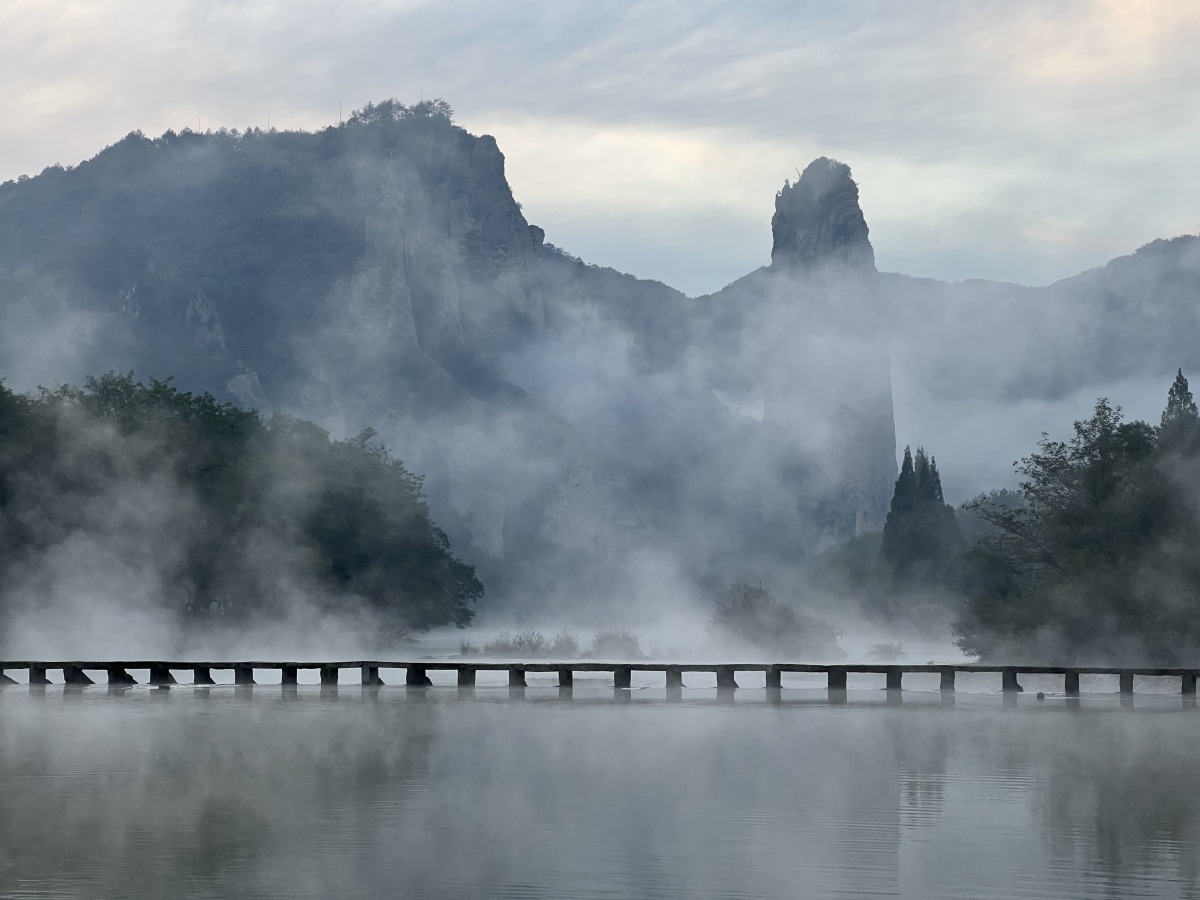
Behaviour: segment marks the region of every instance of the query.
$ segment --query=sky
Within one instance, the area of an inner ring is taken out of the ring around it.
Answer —
[[[167,129],[263,126],[317,129],[371,100],[442,97],[456,109],[456,121],[474,133],[493,133],[506,156],[509,181],[529,220],[545,229],[549,241],[590,262],[666,282],[692,295],[711,292],[769,260],[774,193],[817,155],[833,156],[853,167],[880,269],[949,280],[983,278],[1041,285],[1101,264],[1158,237],[1200,232],[1200,53],[1200,5],[1189,0],[849,0],[845,3],[724,0],[527,0],[521,3],[396,0],[256,0],[164,0],[9,0],[0,6],[0,80],[6,87],[6,112],[0,120],[0,181],[82,161],[136,128],[152,136]]]

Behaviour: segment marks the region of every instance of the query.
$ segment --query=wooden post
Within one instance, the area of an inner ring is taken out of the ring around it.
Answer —
[[[765,682],[765,686],[767,690],[776,691],[782,689],[782,670],[777,666],[772,666],[766,671]]]
[[[848,674],[845,668],[841,667],[830,667],[828,671],[827,689],[831,691],[847,691]]]
[[[256,684],[253,675],[253,669],[249,666],[245,664],[234,664],[234,675],[235,685],[240,686],[251,686]]]
[[[468,666],[460,666],[457,670],[457,686],[460,688],[474,688],[476,684],[477,672],[475,668]]]
[[[285,686],[294,686],[298,685],[298,667],[294,665],[283,665],[281,672],[281,684]]]
[[[1181,693],[1185,695],[1196,695],[1196,684],[1197,680],[1196,671],[1182,673],[1181,682]]]
[[[627,666],[621,666],[614,669],[614,689],[629,689],[631,686],[631,668]]]
[[[733,690],[738,688],[735,678],[735,669],[731,666],[718,666],[716,669],[717,690]]]
[[[177,684],[177,682],[170,670],[165,666],[161,664],[151,664],[150,671],[149,684],[156,686],[172,685]]]
[[[956,679],[956,671],[950,667],[945,667],[940,670],[940,691],[947,693],[952,693],[956,691],[955,683]]]
[[[1064,675],[1064,692],[1069,696],[1078,696],[1080,692],[1080,672],[1073,670],[1067,670]]]
[[[1007,667],[1002,670],[1002,691],[1005,693],[1013,693],[1022,692],[1023,690],[1017,680],[1017,670],[1012,667]]]
[[[72,665],[63,667],[64,684],[74,686],[81,686],[90,685],[95,683],[80,667]]]
[[[1119,672],[1119,693],[1125,695],[1130,695],[1134,693],[1134,673],[1126,671]]]
[[[886,673],[886,690],[891,691],[902,691],[902,681],[903,671],[901,667],[897,666],[892,666],[887,668]]]
[[[508,670],[510,688],[526,688],[525,670],[521,668],[513,668]]]
[[[320,668],[320,682],[323,687],[337,686],[339,682],[339,669],[331,665],[322,665]]]
[[[558,671],[558,683],[560,688],[566,687],[573,688],[573,670],[566,666],[559,666]]]

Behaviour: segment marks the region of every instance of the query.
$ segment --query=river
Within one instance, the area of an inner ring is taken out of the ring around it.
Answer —
[[[1041,703],[1029,692],[1007,705],[998,692],[958,693],[949,704],[935,691],[905,691],[899,704],[865,687],[832,704],[823,689],[788,688],[774,704],[761,689],[740,690],[733,701],[711,689],[688,689],[677,703],[651,685],[616,693],[609,682],[580,680],[570,701],[534,680],[522,696],[486,684],[467,697],[452,687],[283,691],[279,685],[115,689],[16,686],[0,690],[0,897],[9,898],[810,898],[1200,898],[1200,713],[1176,694],[1138,694],[1131,706],[1110,694],[1086,694],[1078,703],[1052,694]]]

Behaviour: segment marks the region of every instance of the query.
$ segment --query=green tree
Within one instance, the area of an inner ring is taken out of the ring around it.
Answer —
[[[963,541],[953,509],[945,503],[936,461],[919,446],[915,458],[906,446],[900,473],[896,483],[889,513],[885,522],[880,554],[882,564],[893,583],[899,585],[941,585],[953,581],[956,564],[963,551]]]

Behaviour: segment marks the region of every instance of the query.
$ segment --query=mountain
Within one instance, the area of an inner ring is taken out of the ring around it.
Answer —
[[[1097,270],[1042,289],[978,282],[949,284],[878,272],[851,170],[835,160],[818,159],[776,196],[771,263],[711,295],[692,299],[665,285],[587,264],[549,243],[512,197],[497,142],[457,127],[446,104],[384,101],[320,132],[133,133],[85,162],[0,185],[0,372],[12,388],[79,380],[91,373],[132,370],[247,406],[310,417],[338,436],[373,426],[411,470],[423,473],[433,515],[495,596],[532,603],[643,595],[629,587],[651,558],[695,581],[760,577],[828,544],[882,526],[896,470],[895,388],[935,426],[965,409],[991,410],[1200,362],[1196,325],[1200,248],[1195,238],[1157,243]],[[1000,413],[988,427],[1007,428]]]

